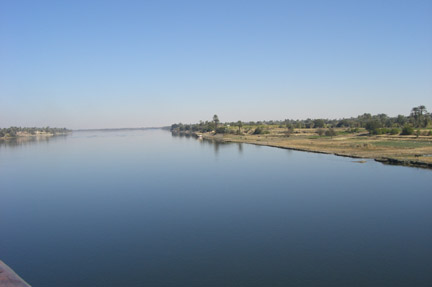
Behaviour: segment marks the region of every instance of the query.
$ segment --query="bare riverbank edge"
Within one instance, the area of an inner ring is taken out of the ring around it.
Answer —
[[[432,140],[430,137],[402,136],[392,136],[388,135],[370,136],[365,133],[328,137],[319,137],[307,131],[299,131],[295,134],[288,136],[283,133],[276,133],[268,135],[256,135],[246,134],[240,135],[228,134],[202,133],[185,131],[173,133],[178,135],[191,136],[201,139],[220,142],[243,143],[280,148],[299,151],[327,154],[358,159],[373,159],[384,164],[423,168],[432,170]]]

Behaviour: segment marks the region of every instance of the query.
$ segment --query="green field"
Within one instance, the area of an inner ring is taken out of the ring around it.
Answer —
[[[401,141],[383,141],[373,142],[372,144],[376,146],[388,147],[401,148],[415,148],[430,147],[432,146],[432,142],[422,141],[409,141],[403,140]]]

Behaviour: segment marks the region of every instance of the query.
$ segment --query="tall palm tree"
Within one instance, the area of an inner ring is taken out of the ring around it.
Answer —
[[[238,129],[238,133],[242,132],[241,131],[241,129],[243,125],[243,123],[239,120],[237,123]]]
[[[213,117],[213,121],[215,124],[215,128],[217,129],[219,123],[219,119],[217,115],[215,114]]]
[[[411,116],[413,119],[415,127],[416,126],[420,125],[419,124],[419,118],[420,112],[418,107],[414,107],[411,112]]]

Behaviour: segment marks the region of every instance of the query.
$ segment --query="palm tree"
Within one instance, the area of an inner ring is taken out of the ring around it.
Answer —
[[[411,113],[411,117],[413,118],[414,124],[417,127],[419,124],[419,118],[420,112],[418,107],[413,107]]]
[[[243,128],[243,123],[239,120],[237,123],[238,128],[238,132],[240,135],[241,131],[242,126]]]
[[[411,116],[414,120],[415,126],[418,127],[422,127],[427,126],[427,118],[425,119],[426,114],[427,116],[427,111],[425,106],[424,105],[420,105],[420,106],[412,108],[411,115]]]
[[[217,129],[219,123],[219,119],[217,115],[215,114],[213,117],[213,121],[215,124],[215,129]]]

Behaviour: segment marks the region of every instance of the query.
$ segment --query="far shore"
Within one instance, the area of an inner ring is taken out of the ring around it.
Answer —
[[[371,159],[386,164],[399,165],[423,168],[432,169],[432,141],[431,137],[415,136],[402,136],[380,135],[372,136],[365,132],[361,132],[353,134],[343,134],[331,137],[325,136],[317,136],[315,129],[297,129],[295,133],[287,135],[283,129],[272,129],[270,133],[265,135],[257,135],[245,133],[240,135],[234,134],[217,134],[213,132],[203,133],[190,133],[188,134],[208,140],[212,140],[222,142],[245,143],[308,152],[328,154],[359,159]],[[340,129],[341,134],[344,129]]]
[[[61,135],[66,135],[70,133],[71,132],[63,133],[49,133],[42,132],[34,134],[28,133],[20,133],[14,136],[8,136],[0,137],[0,140],[10,140],[20,138],[39,137],[49,137]]]

